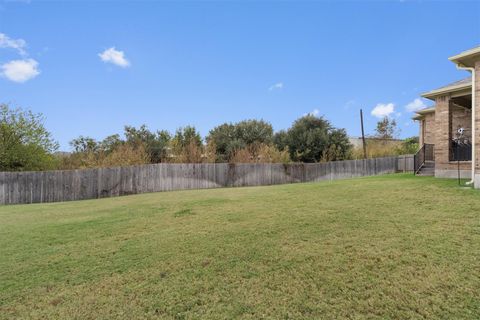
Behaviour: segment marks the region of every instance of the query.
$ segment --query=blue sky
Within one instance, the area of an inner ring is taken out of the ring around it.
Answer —
[[[7,1],[0,4],[0,101],[42,113],[46,116],[46,125],[60,143],[63,150],[69,150],[68,142],[81,134],[100,139],[110,134],[120,132],[126,124],[138,126],[145,123],[152,129],[166,129],[172,131],[181,126],[195,125],[204,136],[217,124],[252,118],[268,120],[276,130],[288,128],[295,119],[309,112],[325,116],[337,127],[346,128],[350,135],[360,135],[358,108],[364,108],[366,132],[372,134],[377,118],[370,113],[379,104],[377,115],[388,114],[399,122],[402,137],[417,135],[418,128],[410,119],[412,113],[405,108],[423,92],[468,76],[466,72],[457,70],[447,57],[480,44],[480,2],[377,1],[363,2],[162,2],[41,2]],[[421,100],[409,106],[431,105],[429,101]]]

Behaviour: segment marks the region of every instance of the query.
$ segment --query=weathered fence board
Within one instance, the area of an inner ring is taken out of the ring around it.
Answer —
[[[269,185],[342,179],[397,172],[413,171],[413,156],[407,156],[390,157],[362,160],[350,160],[324,163],[292,164],[229,164],[225,163],[215,164],[154,164],[137,166],[76,170],[35,172],[0,172],[0,204],[38,203],[89,199],[111,197],[150,192],[191,189]]]

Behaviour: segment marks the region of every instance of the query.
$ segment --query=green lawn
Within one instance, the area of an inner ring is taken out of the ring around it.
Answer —
[[[386,176],[329,182],[260,187],[168,192],[89,201],[0,207],[0,318],[43,319],[192,319],[269,318],[273,319],[352,318],[406,319],[411,318],[480,319],[480,191],[458,188],[455,181],[405,175]]]

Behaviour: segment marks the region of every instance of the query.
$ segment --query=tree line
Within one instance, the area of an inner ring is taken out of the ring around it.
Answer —
[[[84,135],[70,141],[72,153],[57,153],[59,146],[45,127],[43,115],[20,109],[14,109],[5,104],[0,104],[0,171],[12,171],[70,169],[131,165],[154,163],[177,163],[228,162],[246,163],[257,162],[314,162],[344,160],[355,157],[355,153],[346,133],[345,129],[335,128],[326,118],[310,115],[306,115],[294,121],[289,129],[274,132],[272,125],[266,121],[253,119],[232,123],[225,123],[214,127],[204,139],[193,125],[177,129],[174,133],[163,130],[152,131],[144,125],[139,127],[125,126],[122,134],[113,134],[100,141]],[[391,122],[386,127],[391,130]]]

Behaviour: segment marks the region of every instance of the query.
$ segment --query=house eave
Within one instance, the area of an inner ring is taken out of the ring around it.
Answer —
[[[424,115],[422,114],[426,114],[430,113],[435,112],[435,107],[430,107],[432,108],[427,108],[420,110],[416,111],[416,113],[420,114]]]
[[[437,96],[455,92],[467,89],[471,89],[472,85],[470,84],[460,84],[462,85],[453,86],[434,90],[421,94],[422,97],[427,99],[434,100]]]
[[[474,62],[480,57],[480,46],[479,46],[456,55],[449,58],[449,60],[456,64],[457,66],[464,67],[472,67],[474,66]]]
[[[426,114],[433,113],[435,112],[435,107],[429,107],[431,108],[427,108],[420,110],[416,111],[416,113],[412,118],[412,120],[420,120],[424,118]]]

